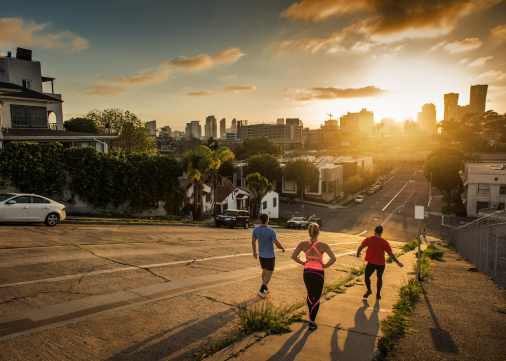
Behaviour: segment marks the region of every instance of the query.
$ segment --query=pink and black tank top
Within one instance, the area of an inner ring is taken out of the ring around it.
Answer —
[[[322,271],[324,270],[322,263],[323,261],[323,254],[320,253],[315,246],[318,242],[318,241],[312,244],[310,239],[309,242],[311,244],[311,248],[306,252],[305,251],[306,257],[306,264],[304,265],[304,269],[310,269]],[[315,250],[318,254],[320,256],[309,256],[308,254],[311,250]]]

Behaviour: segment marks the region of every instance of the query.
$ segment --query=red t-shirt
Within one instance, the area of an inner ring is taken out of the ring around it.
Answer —
[[[375,265],[385,265],[385,252],[388,253],[393,252],[388,242],[384,239],[376,236],[372,236],[365,239],[361,244],[362,246],[367,247],[365,261],[369,262]]]

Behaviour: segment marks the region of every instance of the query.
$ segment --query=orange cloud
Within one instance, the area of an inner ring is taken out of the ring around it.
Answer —
[[[506,40],[506,24],[502,25],[500,25],[492,29],[491,30],[491,34],[501,40]]]
[[[473,50],[478,48],[482,46],[482,41],[478,38],[466,38],[465,40],[461,41],[456,41],[452,43],[449,43],[443,46],[444,49],[449,51],[451,53],[455,53]]]
[[[292,51],[308,52],[313,54],[321,50],[325,51],[328,53],[338,53],[346,50],[340,43],[343,38],[340,32],[336,32],[324,37],[307,37],[273,42],[268,46],[282,50],[277,55],[286,55],[287,50]]]
[[[173,60],[166,62],[167,65],[171,65],[183,68],[187,70],[201,70],[210,68],[218,65],[225,64],[231,64],[236,62],[245,54],[241,52],[239,48],[234,47],[223,51],[213,56],[210,56],[206,54],[202,54],[192,57],[181,56]]]
[[[126,77],[122,77],[110,78],[111,80],[122,83],[129,84],[147,84],[151,83],[165,80],[168,76],[172,70],[166,67],[160,67],[155,73],[149,74],[145,74],[153,69],[144,69],[138,72],[141,75],[136,75],[128,78]]]
[[[299,3],[294,3],[287,9],[282,12],[280,16],[289,18],[292,20],[296,20],[318,22],[333,17],[353,13],[364,10],[371,10],[371,1],[365,0],[356,0],[352,1],[346,0],[304,0]]]
[[[487,61],[493,58],[493,56],[486,56],[488,57],[483,57],[476,60],[469,64],[468,67],[474,67],[484,65],[486,61]]]
[[[114,98],[124,95],[124,94],[132,91],[132,88],[131,88],[127,86],[115,86],[102,84],[97,86],[96,86],[91,90],[81,94],[89,96],[104,96]]]
[[[478,79],[492,81],[497,81],[497,80],[501,81],[502,80],[506,80],[506,73],[504,73],[501,71],[491,70],[484,73],[475,78]]]
[[[318,87],[307,89],[306,94],[298,95],[290,97],[292,99],[298,101],[306,101],[327,100],[347,98],[362,98],[375,97],[385,95],[390,91],[378,88],[374,86],[368,86],[361,88],[348,88],[322,87]]]
[[[206,90],[203,91],[195,92],[191,92],[187,94],[188,96],[205,97],[213,97],[219,95]]]
[[[42,46],[46,48],[62,48],[67,51],[72,52],[77,52],[89,48],[90,42],[86,39],[69,31],[64,31],[55,34],[51,33],[39,35],[41,32],[51,25],[51,23],[37,24],[33,22],[26,22],[22,19],[18,18],[0,18],[0,43],[13,46]]]
[[[237,93],[247,91],[256,91],[257,89],[256,85],[241,85],[237,86],[233,85],[228,86],[218,87],[221,91],[231,93]]]

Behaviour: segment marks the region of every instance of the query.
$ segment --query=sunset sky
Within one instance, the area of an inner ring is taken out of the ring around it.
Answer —
[[[399,121],[415,117],[424,103],[435,103],[439,121],[443,114],[443,93],[460,92],[459,105],[468,105],[470,84],[489,84],[487,109],[506,113],[506,1],[496,0],[352,0],[266,0],[246,1],[242,0],[100,1],[13,1],[3,8],[0,23],[0,49],[3,55],[19,46],[33,50],[33,59],[41,62],[44,76],[56,77],[55,92],[63,94],[64,119],[86,114],[91,109],[119,108],[132,111],[146,121],[157,119],[157,126],[170,125],[173,130],[184,130],[184,124],[194,119],[204,121],[207,114],[226,119],[228,127],[232,118],[247,119],[251,122],[274,122],[277,118],[300,117],[306,126],[317,128],[330,112],[336,117],[365,108],[374,112],[376,122],[392,116]]]

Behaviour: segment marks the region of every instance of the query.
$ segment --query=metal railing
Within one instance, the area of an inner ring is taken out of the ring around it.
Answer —
[[[496,213],[480,218],[466,225],[452,228],[451,238],[451,242],[458,252],[464,257],[489,276],[502,287],[506,287],[506,213],[502,212],[496,212]]]

